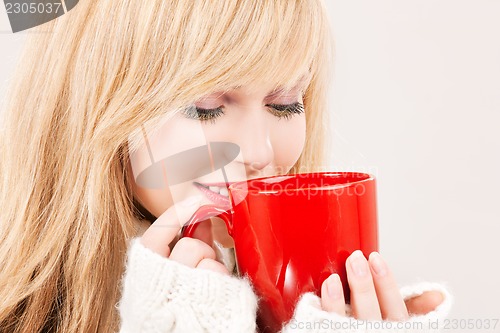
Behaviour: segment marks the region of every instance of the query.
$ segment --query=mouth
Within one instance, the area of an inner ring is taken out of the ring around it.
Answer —
[[[196,182],[192,182],[200,191],[203,194],[210,200],[214,203],[220,205],[225,206],[229,206],[230,204],[228,191],[226,186],[230,184],[220,183],[208,184],[204,184]]]

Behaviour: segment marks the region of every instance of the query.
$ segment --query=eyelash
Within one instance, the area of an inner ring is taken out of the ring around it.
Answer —
[[[218,108],[208,109],[199,108],[193,105],[192,105],[182,111],[187,118],[199,120],[202,122],[206,122],[210,121],[215,124],[216,118],[220,117],[225,114],[221,107]],[[300,114],[304,112],[304,104],[297,102],[292,104],[268,104],[265,106],[269,107],[271,113],[280,119],[283,118],[287,120],[291,118],[295,115]]]

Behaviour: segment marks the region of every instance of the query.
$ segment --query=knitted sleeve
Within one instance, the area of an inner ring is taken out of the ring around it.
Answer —
[[[256,324],[255,316],[257,304],[257,299],[248,280],[230,276],[207,270],[191,268],[161,256],[145,247],[140,243],[139,238],[134,238],[129,248],[125,274],[122,283],[122,297],[117,306],[119,311],[121,320],[120,333],[130,333],[205,332],[255,332]]]
[[[443,302],[434,310],[424,315],[410,315],[409,319],[403,322],[381,321],[361,321],[348,316],[341,316],[334,313],[325,312],[321,308],[320,298],[312,293],[307,293],[302,296],[298,303],[293,318],[282,329],[281,333],[357,333],[380,332],[388,333],[409,332],[421,333],[428,332],[440,332],[443,324],[443,319],[448,315],[452,302],[452,297],[443,285],[435,283],[430,283],[425,282],[400,288],[401,296],[406,300],[419,295],[426,291],[434,290],[439,291],[443,294],[444,298]],[[350,309],[349,307],[347,313],[349,315]]]
[[[215,332],[256,332],[256,319],[257,299],[248,280],[201,269],[194,269],[163,257],[146,248],[140,243],[139,238],[134,238],[129,248],[125,274],[122,281],[122,297],[117,306],[119,311],[121,320],[120,333]],[[437,290],[443,292],[444,300],[435,310],[424,315],[412,316],[405,322],[375,321],[359,321],[351,317],[344,317],[321,310],[320,299],[312,293],[305,293],[298,302],[293,318],[282,329],[281,333],[340,333],[349,332],[353,333],[378,332],[438,332],[444,318],[449,312],[452,302],[452,297],[442,285],[433,283],[421,283],[416,285],[401,288],[401,294],[405,300],[429,290]]]

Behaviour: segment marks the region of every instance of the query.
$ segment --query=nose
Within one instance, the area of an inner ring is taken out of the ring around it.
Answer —
[[[244,117],[242,117],[240,125],[235,132],[235,141],[240,147],[242,159],[248,178],[255,178],[260,176],[264,176],[263,170],[272,163],[274,157],[274,153],[271,139],[269,122],[266,116],[266,112],[260,108],[253,108],[251,112],[246,113]]]

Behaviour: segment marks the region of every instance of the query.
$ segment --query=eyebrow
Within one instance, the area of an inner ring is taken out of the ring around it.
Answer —
[[[297,85],[292,88],[293,89],[287,90],[283,89],[283,88],[272,91],[271,93],[266,96],[269,97],[273,97],[281,95],[295,90],[299,89],[300,85],[297,84]]]
[[[295,87],[291,87],[293,88],[289,90],[286,90],[282,88],[272,91],[268,96],[268,97],[272,97],[295,90],[301,88],[305,88],[305,86],[309,83],[311,74],[309,72],[305,74],[296,82]]]
[[[311,78],[311,73],[309,72],[305,74],[297,81],[297,82],[293,88],[289,90],[286,90],[282,88],[276,89],[272,91],[266,96],[267,98],[279,96],[280,95],[294,90],[297,89],[305,87],[309,82]],[[218,94],[217,97],[218,98],[224,95],[226,93],[222,91],[218,92],[213,93]],[[240,84],[239,86],[235,86],[231,87],[231,91],[232,90],[238,89],[242,87]]]

